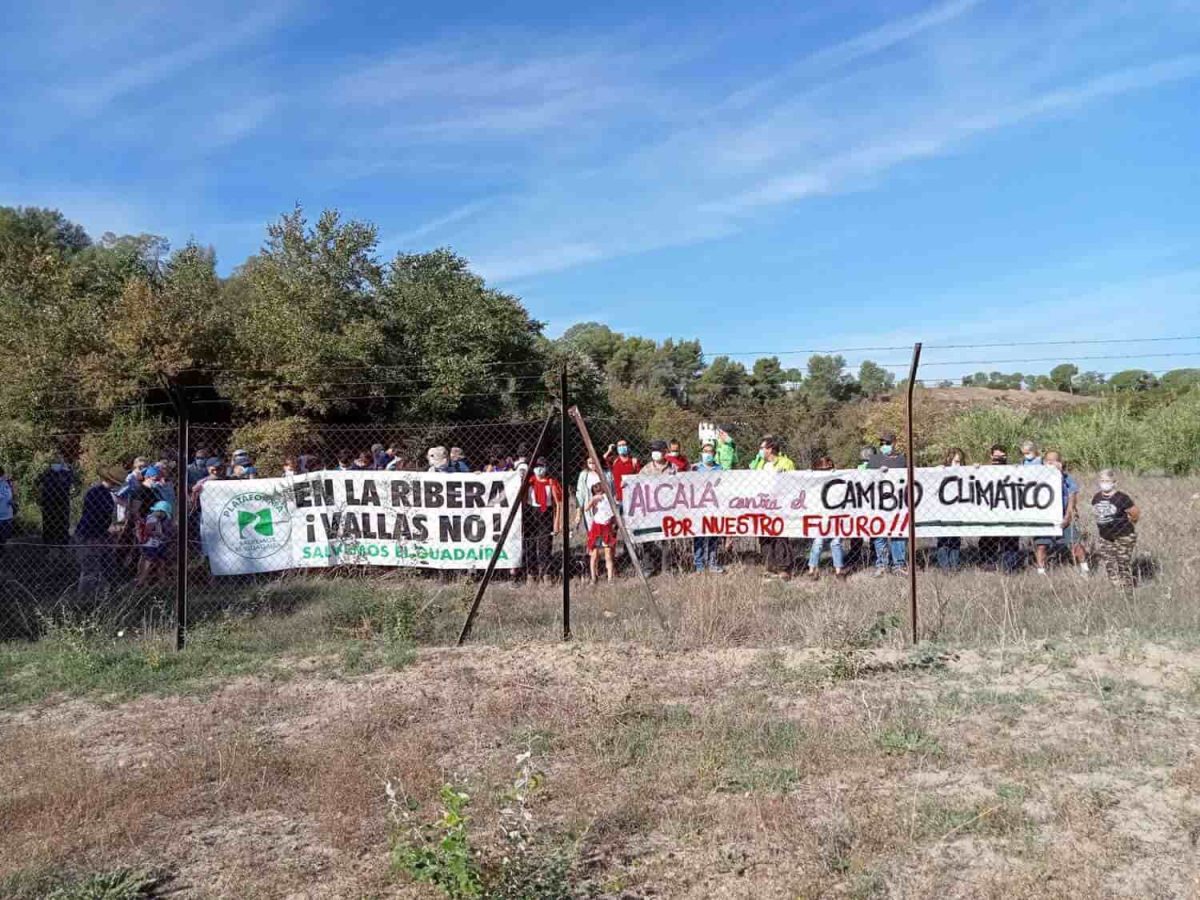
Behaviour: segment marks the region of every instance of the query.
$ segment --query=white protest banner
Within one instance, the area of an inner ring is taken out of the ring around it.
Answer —
[[[703,536],[791,537],[795,538],[907,536],[906,470],[869,470],[797,471],[777,473],[745,470],[626,476],[623,482],[624,517],[636,542]],[[1053,536],[1062,534],[1062,474],[1049,466],[919,467],[916,472],[917,537],[1008,535]]]
[[[516,473],[458,474],[368,471],[331,471],[281,478],[205,482],[201,495],[201,542],[214,576],[354,564],[458,569],[483,569],[490,559],[508,511],[517,500],[521,477]],[[515,568],[521,561],[520,513],[497,561],[497,568]]]

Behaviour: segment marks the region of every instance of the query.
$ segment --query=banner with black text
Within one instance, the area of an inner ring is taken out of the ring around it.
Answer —
[[[628,476],[623,480],[624,518],[635,541],[644,542],[703,536],[827,538],[905,537],[909,526],[906,498],[907,473],[904,469],[769,472],[740,470]],[[965,536],[1060,536],[1063,515],[1061,471],[1048,466],[917,467],[916,474],[917,537]]]
[[[367,471],[328,471],[281,478],[205,482],[201,492],[201,544],[214,576],[343,565],[414,566],[442,569],[483,569],[488,563],[508,512],[517,499],[521,476],[516,472],[467,474]],[[498,568],[517,568],[521,555],[520,513],[496,562]]]

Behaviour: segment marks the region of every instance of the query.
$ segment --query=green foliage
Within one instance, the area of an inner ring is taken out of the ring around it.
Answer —
[[[951,419],[929,444],[935,458],[924,462],[940,462],[945,450],[950,447],[962,448],[971,463],[982,463],[990,460],[990,447],[996,442],[1010,449],[1010,453],[1015,453],[1022,440],[1037,435],[1039,424],[1025,413],[998,406],[970,409]]]
[[[485,888],[475,849],[471,845],[468,829],[469,820],[466,811],[471,797],[466,793],[447,783],[440,790],[441,813],[437,820],[410,830],[408,834],[398,836],[392,849],[392,866],[418,882],[427,883],[439,888],[451,900],[468,900],[485,896]]]
[[[85,874],[55,871],[18,872],[0,880],[0,895],[13,900],[147,900],[165,895],[163,889],[168,879],[160,873],[130,868],[120,868],[105,872]]]
[[[1142,424],[1145,447],[1145,463],[1175,475],[1189,474],[1200,468],[1200,387],[1193,387],[1172,402],[1152,410]]]
[[[166,451],[173,449],[177,433],[173,424],[151,416],[141,410],[135,410],[117,413],[105,428],[88,432],[81,437],[79,450],[83,476],[89,481],[95,478],[100,467],[116,465],[127,469],[135,456],[142,456],[152,459],[160,458]]]
[[[1040,431],[1042,447],[1058,449],[1073,468],[1090,472],[1109,467],[1130,471],[1141,471],[1148,467],[1144,426],[1132,413],[1128,405],[1118,402],[1096,403],[1047,423]]]
[[[873,397],[887,392],[895,388],[895,377],[893,373],[870,360],[865,360],[860,366],[858,380],[863,394],[869,397]]]
[[[297,456],[306,449],[328,456],[330,448],[322,446],[319,431],[313,427],[313,423],[301,417],[287,417],[280,419],[269,419],[250,422],[236,429],[229,437],[229,447],[248,450],[260,476],[274,476],[282,473],[284,459],[289,456]]]

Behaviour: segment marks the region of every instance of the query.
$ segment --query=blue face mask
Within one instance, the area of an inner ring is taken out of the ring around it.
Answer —
[[[702,461],[706,464],[711,464],[714,460],[714,454],[706,452],[702,454]]]
[[[889,444],[881,444],[879,449],[881,454],[887,455],[892,453],[893,449],[893,445]]]
[[[629,448],[626,446],[618,447],[618,454],[621,456],[629,456]]]

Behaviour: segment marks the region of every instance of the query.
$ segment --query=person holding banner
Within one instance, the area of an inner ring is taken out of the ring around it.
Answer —
[[[651,461],[641,467],[638,474],[657,475],[676,474],[677,470],[666,458],[668,447],[667,442],[660,440],[650,442]],[[655,543],[644,546],[643,551],[643,565],[646,575],[660,574],[664,567],[664,562],[671,558],[665,554],[672,551],[665,550],[661,544]],[[617,497],[622,497],[618,492]]]
[[[693,538],[693,557],[696,572],[701,574],[707,571],[714,574],[723,574],[724,570],[719,564],[718,555],[721,539],[717,536],[702,536]],[[692,470],[698,472],[708,472],[723,471],[722,466],[716,462],[715,448],[712,443],[705,443],[701,449],[701,461],[693,466]]]
[[[770,579],[778,577],[783,580],[790,579],[794,560],[792,542],[790,538],[782,537],[764,538],[759,539],[766,570],[765,578]],[[762,442],[757,468],[762,471],[773,472],[795,471],[795,464],[789,457],[782,453],[779,440],[769,435]]]
[[[944,572],[953,572],[959,570],[960,564],[962,538],[957,536],[943,536],[936,539],[936,558],[938,568]],[[956,447],[951,447],[946,453],[943,464],[946,467],[958,467],[966,464],[964,451]]]
[[[819,567],[821,554],[827,539],[817,537],[812,540],[808,561],[808,577],[815,581],[820,579]],[[844,579],[846,575],[845,568],[845,555],[841,536],[829,539],[831,557],[833,562],[836,578]],[[835,469],[832,459],[827,456],[821,456],[814,465],[814,471],[831,471]]]
[[[592,522],[592,516],[589,506],[593,496],[592,486],[598,483],[600,478],[608,478],[611,486],[611,479],[607,474],[598,469],[589,455],[585,460],[585,468],[578,473],[575,494],[576,508],[574,526],[581,527],[585,535],[589,533]]]
[[[874,537],[873,546],[875,557],[875,577],[885,576],[888,571],[889,555],[893,574],[904,574],[907,570],[907,540],[903,538]],[[867,469],[904,469],[907,465],[906,455],[895,450],[896,434],[890,430],[879,434],[879,449],[867,461]]]
[[[1078,484],[1068,473],[1060,452],[1056,450],[1046,450],[1043,456],[1045,465],[1055,468],[1062,472],[1063,480],[1062,492],[1063,506],[1062,534],[1060,538],[1035,538],[1035,554],[1039,571],[1044,570],[1049,547],[1063,545],[1069,549],[1073,560],[1077,565],[1080,576],[1086,578],[1090,576],[1090,569],[1077,515],[1080,489]]]
[[[1014,574],[1020,565],[1020,541],[1019,537],[1001,536],[986,536],[980,538],[978,546],[981,557],[994,565],[1005,574]],[[1008,465],[1008,457],[1006,448],[1002,444],[996,443],[990,449],[992,465]]]

